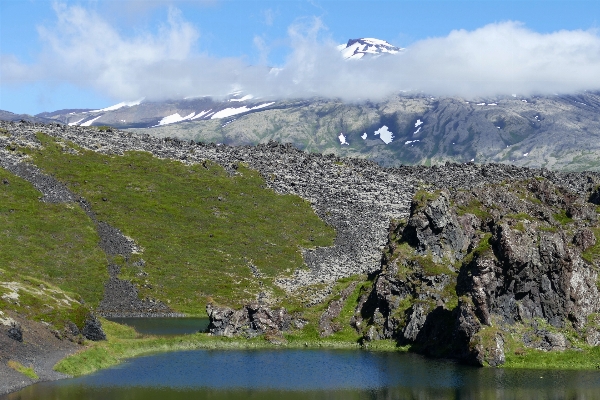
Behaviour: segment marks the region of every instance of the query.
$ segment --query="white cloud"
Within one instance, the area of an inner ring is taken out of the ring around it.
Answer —
[[[11,55],[1,55],[0,72],[3,84],[44,81],[61,81],[95,89],[118,100],[173,98],[201,95],[226,95],[236,87],[256,96],[289,97],[314,96],[337,97],[352,101],[369,99],[376,100],[403,90],[423,91],[435,95],[483,96],[518,93],[522,95],[561,93],[600,89],[600,38],[595,31],[562,31],[546,34],[537,33],[516,22],[506,22],[487,25],[474,31],[456,30],[447,36],[415,42],[401,55],[346,62],[336,49],[337,43],[322,38],[325,28],[319,18],[300,20],[288,29],[288,42],[292,48],[286,61],[274,74],[266,64],[268,48],[261,37],[254,37],[254,45],[261,51],[263,64],[251,66],[242,58],[215,58],[193,52],[200,37],[197,28],[185,21],[179,10],[170,7],[166,23],[153,33],[145,32],[133,37],[126,37],[99,15],[83,7],[56,4],[57,23],[52,27],[39,27],[39,35],[45,46],[36,63],[27,66]]]

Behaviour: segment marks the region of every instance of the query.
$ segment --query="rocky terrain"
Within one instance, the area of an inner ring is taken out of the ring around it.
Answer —
[[[0,166],[32,183],[41,193],[42,202],[76,202],[92,220],[100,238],[100,246],[109,260],[116,256],[126,256],[136,250],[135,238],[128,238],[117,229],[98,219],[85,199],[78,198],[54,178],[38,170],[18,148],[38,148],[37,131],[100,153],[118,155],[133,149],[188,164],[218,163],[234,176],[241,163],[261,173],[267,186],[282,194],[295,194],[309,201],[317,214],[338,232],[333,246],[303,251],[306,266],[275,282],[291,297],[300,292],[307,297],[306,307],[324,302],[338,279],[367,273],[375,279],[372,290],[360,298],[352,324],[367,341],[388,338],[415,345],[415,349],[431,355],[450,356],[481,365],[500,365],[505,351],[518,351],[520,346],[547,349],[573,348],[573,334],[597,346],[600,336],[595,315],[600,304],[597,285],[597,213],[599,174],[591,172],[567,173],[501,164],[452,163],[431,167],[420,166],[382,167],[372,161],[303,152],[291,145],[271,142],[254,146],[234,146],[200,143],[117,130],[63,125],[0,121]],[[303,319],[259,300],[237,311],[210,304],[213,334],[234,335],[270,334],[276,342],[285,329],[303,326]],[[96,312],[106,315],[173,315],[162,299],[140,299],[132,282],[119,279],[118,266],[109,262],[104,297]],[[333,323],[351,292],[356,288],[356,283],[340,293],[326,308],[319,321],[319,333],[326,337],[337,329]]]
[[[496,366],[504,363],[506,351],[516,352],[525,347],[547,350],[564,350],[575,346],[569,338],[595,346],[599,344],[597,313],[600,309],[597,236],[600,232],[597,209],[598,197],[598,176],[589,176],[588,190],[573,191],[540,177],[524,180],[512,180],[497,184],[488,184],[468,189],[418,191],[413,201],[409,218],[392,223],[381,269],[370,293],[364,296],[353,322],[368,341],[384,338],[392,338],[403,344],[413,344],[417,350],[430,355],[452,357],[474,364]]]

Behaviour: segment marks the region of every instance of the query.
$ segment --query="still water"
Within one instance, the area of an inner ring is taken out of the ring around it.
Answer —
[[[177,335],[204,332],[207,328],[209,324],[209,318],[182,317],[184,318],[110,318],[108,320],[133,327],[138,332],[143,334],[160,335]]]
[[[384,352],[336,350],[195,350],[181,352],[163,353],[132,359],[121,365],[85,377],[37,384],[5,397],[12,400],[55,399],[126,399],[130,400],[173,399],[366,399],[600,399],[600,371],[562,371],[483,369],[463,366],[452,362],[426,359],[416,355]]]

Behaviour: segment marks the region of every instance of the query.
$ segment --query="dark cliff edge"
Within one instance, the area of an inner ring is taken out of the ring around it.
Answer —
[[[600,333],[598,329],[600,302],[598,272],[600,226],[597,215],[598,190],[591,181],[589,192],[577,193],[541,178],[485,185],[468,190],[419,190],[413,198],[409,219],[391,222],[389,241],[382,258],[382,267],[376,278],[371,291],[363,296],[353,322],[366,341],[391,338],[404,345],[410,344],[415,351],[432,356],[454,358],[470,364],[497,366],[505,363],[505,352],[520,353],[527,347],[554,352],[576,347],[578,342],[594,346],[600,344]]]

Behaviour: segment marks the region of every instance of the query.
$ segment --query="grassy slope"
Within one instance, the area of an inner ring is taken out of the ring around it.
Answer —
[[[143,252],[129,260],[113,260],[123,265],[122,276],[139,284],[141,297],[150,296],[166,302],[176,311],[199,315],[203,314],[207,296],[220,303],[235,306],[250,301],[265,287],[281,294],[271,283],[275,277],[288,274],[303,266],[300,248],[332,245],[335,231],[319,219],[306,201],[291,195],[279,195],[266,188],[260,174],[239,165],[238,174],[232,177],[220,166],[209,163],[190,166],[177,161],[158,159],[146,152],[129,152],[122,156],[108,156],[74,147],[79,154],[66,153],[52,138],[39,134],[44,150],[29,150],[36,165],[65,183],[71,190],[87,199],[100,220],[105,221],[118,228],[143,248]],[[263,288],[252,274],[250,264],[256,266],[262,275]],[[144,277],[140,268],[132,265],[141,257],[145,262],[143,269],[148,275]]]
[[[12,310],[33,319],[49,322],[57,329],[62,329],[67,319],[82,327],[88,305],[94,306],[101,299],[104,281],[108,278],[105,254],[97,247],[98,239],[93,223],[78,206],[71,204],[49,204],[39,201],[40,193],[29,183],[5,170],[0,170],[0,310]],[[80,305],[79,300],[83,300],[87,306]]]

